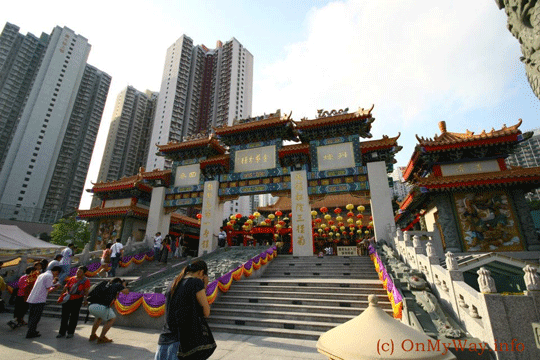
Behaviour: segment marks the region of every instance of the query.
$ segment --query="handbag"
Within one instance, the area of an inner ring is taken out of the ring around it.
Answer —
[[[57,301],[58,304],[63,304],[67,302],[70,298],[70,293],[66,292],[65,292],[61,294]]]

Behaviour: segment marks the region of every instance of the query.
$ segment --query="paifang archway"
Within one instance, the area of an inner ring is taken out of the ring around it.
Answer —
[[[373,105],[370,109],[363,109],[350,113],[346,110],[319,111],[319,116],[311,121],[305,118],[298,121],[292,120],[290,115],[282,116],[279,110],[273,114],[237,121],[233,125],[214,129],[212,136],[159,146],[159,153],[172,161],[172,178],[174,182],[169,188],[154,188],[147,229],[147,233],[158,231],[166,232],[170,214],[180,207],[202,206],[202,210],[199,255],[214,250],[217,246],[216,235],[222,222],[222,203],[240,196],[269,193],[290,196],[292,204],[292,227],[294,256],[313,256],[313,242],[309,200],[326,194],[347,193],[370,196],[376,240],[382,239],[395,226],[391,202],[391,191],[387,174],[393,170],[394,156],[401,148],[397,143],[398,136],[391,138],[386,136],[378,140],[359,141],[363,138],[371,138],[371,126],[374,121],[372,114]],[[292,145],[284,145],[287,140]]]

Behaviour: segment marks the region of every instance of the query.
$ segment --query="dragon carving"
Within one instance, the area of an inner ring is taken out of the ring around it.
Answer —
[[[494,0],[500,9],[504,8],[508,17],[507,28],[518,41],[521,45],[521,49],[523,56],[519,59],[525,64],[527,77],[530,85],[536,96],[540,99],[540,3],[536,0]]]

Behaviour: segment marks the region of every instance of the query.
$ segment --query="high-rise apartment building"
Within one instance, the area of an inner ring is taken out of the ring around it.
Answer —
[[[403,201],[407,196],[412,187],[412,186],[405,182],[403,178],[403,174],[406,168],[404,167],[396,167],[391,175],[393,180],[393,186],[392,190],[393,192],[393,196],[396,197],[397,201]]]
[[[56,26],[49,37],[40,60],[33,61],[35,74],[25,94],[18,95],[26,99],[15,124],[0,172],[0,217],[19,220],[52,222],[67,212],[74,210],[78,207],[110,83],[112,77],[86,63],[90,48],[87,39],[66,28]],[[16,79],[30,77],[31,70],[17,74],[17,69],[13,67],[6,76],[2,67],[2,75]],[[0,103],[0,109],[5,104]]]
[[[35,77],[48,42],[48,35],[44,34],[39,38],[31,34],[23,35],[19,33],[19,27],[8,22],[0,35],[0,154],[0,167],[1,169],[4,161],[20,117],[25,105],[27,97]]]
[[[216,49],[209,49],[203,45],[194,46],[191,38],[183,34],[167,51],[161,85],[155,115],[148,159],[146,168],[150,170],[157,168],[163,169],[169,167],[164,158],[156,155],[158,150],[155,144],[165,144],[171,141],[180,141],[189,136],[209,132],[213,126],[231,125],[234,120],[251,116],[252,103],[253,55],[234,38],[224,44],[218,41]]]
[[[534,135],[530,138],[520,143],[515,150],[506,160],[507,164],[511,166],[534,167],[540,166],[540,128],[532,130]],[[527,198],[532,199],[540,200],[540,189],[536,189],[535,191],[526,195]]]
[[[137,173],[139,168],[145,166],[147,159],[153,120],[158,93],[149,91],[143,92],[136,90],[133,86],[128,86],[118,95],[99,172],[98,181],[104,182],[117,180],[125,176],[131,176]],[[93,206],[97,205],[94,201]]]

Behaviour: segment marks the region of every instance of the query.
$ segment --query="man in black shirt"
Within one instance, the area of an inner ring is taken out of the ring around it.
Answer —
[[[114,278],[107,284],[103,286],[97,285],[96,290],[99,293],[95,294],[91,291],[90,295],[92,304],[88,308],[90,313],[95,317],[95,319],[89,341],[97,340],[97,343],[105,343],[112,342],[112,339],[110,339],[105,336],[114,323],[116,316],[112,308],[111,308],[119,293],[129,294],[126,282],[119,278]],[[96,333],[102,321],[106,321],[103,327],[99,339]]]

